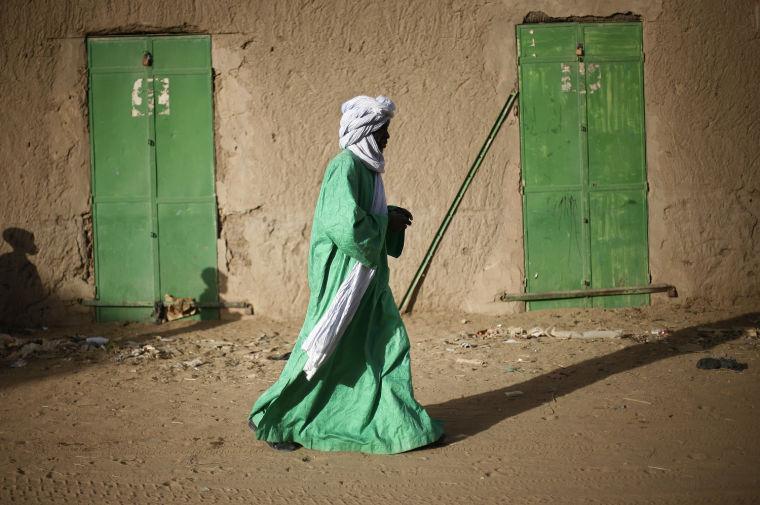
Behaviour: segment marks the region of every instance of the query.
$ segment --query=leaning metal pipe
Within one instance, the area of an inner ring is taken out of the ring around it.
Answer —
[[[420,288],[427,274],[428,269],[441,241],[458,209],[463,198],[479,168],[494,139],[512,108],[518,95],[518,91],[512,91],[508,97],[502,109],[457,193],[434,237],[411,283],[405,293],[399,306],[399,310],[406,306],[404,313],[411,313],[415,303]]]

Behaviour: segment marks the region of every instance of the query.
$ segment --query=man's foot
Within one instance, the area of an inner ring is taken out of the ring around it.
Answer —
[[[266,442],[270,447],[278,451],[287,452],[291,452],[296,450],[302,446],[298,443],[292,442]]]

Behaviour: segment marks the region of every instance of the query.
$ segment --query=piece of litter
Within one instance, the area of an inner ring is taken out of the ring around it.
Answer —
[[[528,336],[534,338],[543,337],[541,336],[546,336],[546,334],[545,330],[539,327],[535,327],[528,331]]]
[[[38,344],[34,342],[31,342],[26,344],[21,348],[19,352],[21,357],[27,357],[32,354],[41,350],[42,350],[42,345]]]
[[[28,364],[26,360],[22,359],[18,359],[9,366],[12,368],[20,368],[25,366]]]
[[[512,398],[522,396],[524,393],[522,391],[516,390],[514,391],[509,391],[504,393],[507,398]]]
[[[194,358],[194,359],[187,361],[183,362],[182,365],[187,368],[196,368],[206,363],[203,359],[199,358]]]
[[[652,405],[652,403],[647,401],[634,399],[632,398],[623,398],[623,400],[625,400],[638,403],[649,405]]]
[[[513,338],[509,338],[509,339],[503,341],[503,343],[510,344],[516,344],[520,342],[518,341]]]
[[[668,336],[672,333],[669,329],[665,328],[655,328],[650,331],[650,334],[656,336],[664,337]]]
[[[593,339],[618,338],[622,337],[623,333],[623,330],[590,330],[582,332],[580,338]]]
[[[581,338],[581,333],[576,331],[558,330],[554,328],[549,332],[551,336],[561,339]]]
[[[483,361],[471,359],[458,358],[456,361],[458,363],[463,364],[476,365],[481,366],[485,364]]]
[[[747,364],[738,362],[732,358],[714,358],[708,357],[700,359],[697,363],[697,368],[708,370],[717,369],[727,369],[741,372],[749,367]]]
[[[458,345],[462,348],[468,349],[474,347],[474,345],[473,345],[468,342],[462,342]]]
[[[109,342],[109,339],[105,337],[99,336],[95,336],[93,337],[88,337],[84,340],[89,344],[98,347],[102,347],[106,346]]]
[[[648,466],[648,468],[664,471],[669,471],[669,469],[661,467],[653,466]]]
[[[510,337],[514,337],[523,335],[525,330],[521,327],[508,327],[507,329],[507,333],[508,333]]]

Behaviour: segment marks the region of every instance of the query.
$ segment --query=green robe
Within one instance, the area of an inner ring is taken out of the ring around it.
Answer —
[[[278,380],[256,402],[249,417],[257,427],[256,438],[271,442],[293,441],[312,449],[327,451],[354,451],[383,454],[407,451],[436,441],[443,433],[440,422],[431,419],[413,397],[408,336],[389,288],[388,254],[398,258],[403,249],[404,233],[387,231],[388,216],[369,213],[374,193],[375,174],[348,150],[343,150],[328,164],[315,211],[310,247],[308,275],[310,298],[304,324],[288,361]],[[377,270],[354,316],[333,354],[321,366],[310,382],[302,371],[308,357],[300,345],[328,308],[338,289],[357,261]]]

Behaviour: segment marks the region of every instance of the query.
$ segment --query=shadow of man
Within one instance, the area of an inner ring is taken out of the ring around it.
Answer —
[[[38,253],[34,234],[21,228],[8,228],[3,231],[3,238],[13,250],[0,256],[0,326],[13,327],[32,327],[41,325],[44,321],[45,302],[47,295],[36,267],[27,257]]]
[[[551,402],[556,399],[614,375],[679,355],[696,352],[690,348],[696,341],[697,325],[676,331],[672,335],[657,341],[635,344],[609,354],[585,360],[562,368],[563,380],[554,380],[556,370],[529,379],[521,383],[477,394],[449,400],[441,403],[425,406],[431,416],[445,420],[447,433],[462,438],[475,435],[508,418]],[[755,312],[705,325],[720,328],[731,328],[747,325],[756,326],[760,320],[760,314]],[[701,350],[707,350],[740,337],[740,333],[728,331],[701,338]],[[505,393],[519,389],[524,395],[505,403]]]

